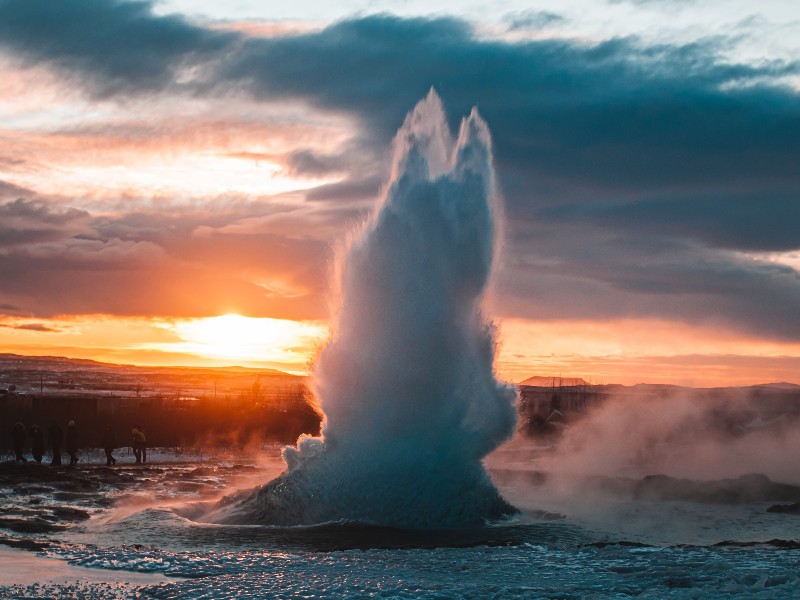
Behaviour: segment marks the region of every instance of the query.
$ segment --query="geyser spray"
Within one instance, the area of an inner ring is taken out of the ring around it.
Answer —
[[[335,279],[337,304],[331,336],[316,362],[312,383],[325,419],[321,438],[303,436],[296,446],[283,451],[288,471],[246,499],[226,508],[220,521],[304,524],[343,521],[416,528],[475,526],[516,512],[494,488],[481,463],[483,457],[512,435],[515,423],[516,388],[494,378],[495,332],[483,309],[496,243],[497,204],[488,127],[475,110],[463,120],[456,141],[451,138],[440,99],[433,90],[411,111],[395,138],[392,172],[375,213],[351,239],[339,256]]]

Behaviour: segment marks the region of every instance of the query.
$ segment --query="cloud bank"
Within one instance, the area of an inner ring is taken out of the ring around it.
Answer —
[[[259,37],[173,15],[158,16],[149,2],[0,0],[0,52],[23,69],[44,69],[78,87],[87,100],[119,108],[131,102],[191,99],[212,106],[242,103],[298,104],[317,114],[344,115],[354,123],[347,141],[332,149],[312,140],[275,159],[288,174],[335,177],[335,181],[298,188],[293,205],[265,197],[231,201],[218,196],[192,200],[181,212],[120,198],[110,214],[81,197],[48,197],[18,184],[13,167],[4,167],[0,211],[14,215],[15,225],[0,230],[0,275],[14,282],[0,300],[38,315],[65,312],[154,313],[208,313],[232,303],[251,314],[315,319],[324,314],[325,271],[330,245],[366,213],[386,175],[381,164],[407,107],[434,85],[455,116],[477,105],[493,129],[496,168],[507,206],[508,238],[496,309],[500,316],[545,319],[607,319],[635,317],[709,323],[780,340],[800,341],[800,273],[774,257],[800,249],[800,169],[800,101],[790,82],[800,68],[796,62],[731,63],[721,57],[730,40],[722,36],[703,38],[689,44],[653,44],[634,37],[590,41],[562,38],[523,40],[488,35],[455,18],[402,18],[386,15],[351,18],[317,30]],[[530,13],[516,25],[527,29],[569,25],[555,13]],[[294,292],[282,297],[265,292],[271,280]],[[203,289],[203,302],[182,289]],[[237,153],[235,140],[225,150]]]

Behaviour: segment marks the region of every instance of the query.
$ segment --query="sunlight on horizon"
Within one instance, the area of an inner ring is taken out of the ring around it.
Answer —
[[[273,362],[291,364],[305,363],[318,343],[326,334],[327,328],[321,325],[281,319],[247,317],[232,313],[220,316],[185,320],[163,324],[166,328],[174,332],[181,341],[146,345],[151,349],[172,352],[192,354],[211,359],[250,362]]]
[[[656,320],[628,319],[612,321],[542,321],[498,318],[500,328],[499,353],[494,367],[502,378],[516,383],[532,376],[581,377],[593,383],[668,383],[699,386],[750,385],[773,381],[797,382],[800,345],[752,336],[742,336],[711,325],[690,325]],[[229,367],[270,368],[301,375],[309,375],[309,364],[329,333],[329,324],[324,320],[304,321],[248,317],[232,314],[209,317],[128,317],[92,314],[67,317],[46,318],[0,317],[0,348],[2,352],[90,359],[108,363],[161,367]]]
[[[270,368],[301,375],[308,375],[308,366],[317,349],[328,334],[327,322],[248,317],[232,314],[209,317],[127,317],[96,314],[48,319],[0,317],[0,347],[2,351],[26,355],[53,356],[88,359],[117,364],[163,367],[231,367]]]

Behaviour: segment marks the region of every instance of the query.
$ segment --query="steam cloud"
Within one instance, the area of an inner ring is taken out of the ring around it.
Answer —
[[[568,429],[556,452],[543,466],[555,472],[576,474],[638,477],[655,474],[706,480],[760,473],[778,481],[799,483],[796,459],[800,450],[800,431],[792,414],[786,414],[786,407],[775,406],[764,400],[759,402],[733,390],[722,392],[716,397],[706,397],[684,390],[656,398],[634,397],[607,402]]]
[[[333,334],[317,360],[313,385],[325,416],[322,438],[301,437],[296,448],[284,449],[288,471],[247,498],[233,500],[212,518],[226,523],[253,522],[287,525],[348,521],[401,527],[442,528],[480,525],[515,512],[491,483],[480,460],[511,435],[515,424],[516,388],[494,379],[494,328],[481,309],[490,275],[495,245],[495,195],[490,136],[487,126],[474,109],[461,125],[457,141],[453,142],[439,97],[433,91],[409,114],[395,139],[392,173],[378,211],[349,242],[336,266],[338,305]]]

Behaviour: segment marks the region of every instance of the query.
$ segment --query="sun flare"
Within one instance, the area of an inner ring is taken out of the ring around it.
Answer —
[[[279,319],[246,317],[236,314],[227,314],[222,316],[179,321],[169,326],[182,341],[169,344],[165,350],[195,354],[203,357],[239,363],[268,362],[292,363],[303,362],[303,358],[308,356],[317,342],[325,333],[325,328],[320,324]]]

